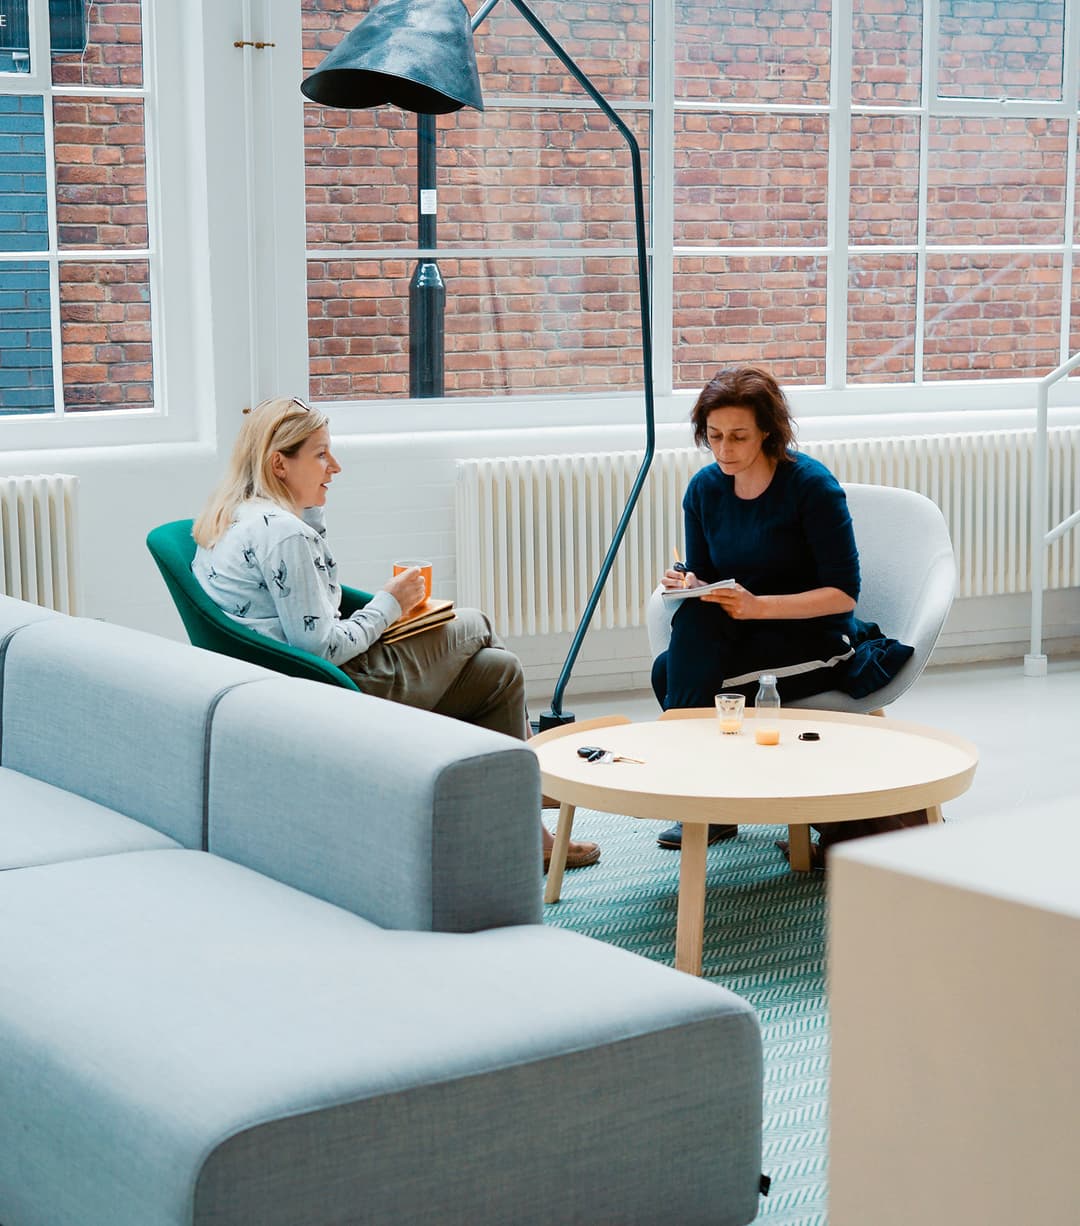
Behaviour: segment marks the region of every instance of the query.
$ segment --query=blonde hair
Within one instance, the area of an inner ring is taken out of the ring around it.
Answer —
[[[196,543],[208,549],[217,543],[233,521],[238,507],[244,502],[256,498],[270,499],[292,513],[296,510],[284,482],[272,472],[272,457],[277,451],[287,456],[293,456],[308,438],[328,424],[328,417],[297,398],[274,397],[263,401],[252,410],[247,410],[234,446],[227,471],[192,528]]]

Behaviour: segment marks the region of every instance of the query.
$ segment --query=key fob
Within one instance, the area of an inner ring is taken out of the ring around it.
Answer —
[[[602,760],[607,751],[601,748],[592,746],[582,746],[577,749],[577,755],[586,760],[592,762],[596,762]]]

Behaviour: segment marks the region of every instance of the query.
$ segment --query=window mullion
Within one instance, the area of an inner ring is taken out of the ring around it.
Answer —
[[[832,36],[830,76],[828,183],[825,384],[831,388],[843,388],[847,381],[848,261],[850,217],[852,50],[853,17],[851,0],[835,0],[832,9]]]
[[[157,76],[157,41],[155,25],[155,0],[142,0],[142,44],[144,48],[142,71],[144,154],[147,236],[147,273],[151,310],[150,314],[152,371],[152,397],[155,408],[164,415],[168,410],[163,390],[166,385],[164,368],[166,359],[164,295],[161,290],[160,257],[161,240],[159,204],[160,196],[160,165],[158,157]],[[156,49],[154,54],[146,53],[149,48]]]
[[[649,245],[653,253],[650,283],[652,294],[652,324],[654,351],[654,386],[657,397],[670,396],[673,386],[674,169],[674,0],[654,0],[652,18],[653,38],[651,58],[652,79],[651,182],[645,189],[651,196],[651,232]]]
[[[939,0],[924,0],[922,40],[922,66],[919,115],[919,161],[917,203],[917,243],[913,369],[913,381],[916,386],[924,382],[924,345],[926,316],[929,148],[931,107],[936,93],[938,40]]]
[[[1067,161],[1066,168],[1063,265],[1059,357],[1063,364],[1071,354],[1072,308],[1076,215],[1077,145],[1080,134],[1078,111],[1080,105],[1080,21],[1075,0],[1066,0],[1065,9],[1063,82],[1063,101],[1069,112]]]
[[[31,65],[34,69],[42,99],[42,129],[44,145],[44,172],[47,214],[47,248],[44,255],[48,265],[50,326],[54,414],[62,418],[65,412],[62,320],[61,316],[55,149],[51,74],[52,66],[50,42],[50,24],[47,0],[31,0],[30,33]]]

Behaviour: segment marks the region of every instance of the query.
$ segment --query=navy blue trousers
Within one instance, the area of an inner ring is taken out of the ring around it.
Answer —
[[[673,617],[670,646],[653,661],[651,684],[663,710],[712,706],[718,691],[743,692],[752,705],[761,672],[777,673],[781,702],[789,702],[840,687],[845,663],[830,665],[825,662],[850,653],[850,643],[833,618],[791,620],[741,621],[733,619],[718,604],[697,600],[683,600]]]

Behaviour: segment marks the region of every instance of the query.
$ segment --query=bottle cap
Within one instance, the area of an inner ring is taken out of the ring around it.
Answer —
[[[777,681],[776,675],[771,674],[761,674],[759,680],[762,685],[770,684],[775,685]]]

